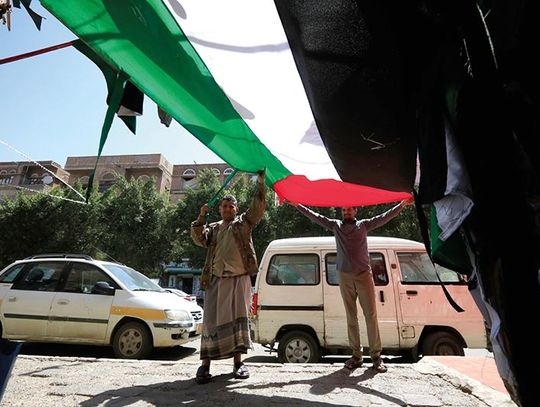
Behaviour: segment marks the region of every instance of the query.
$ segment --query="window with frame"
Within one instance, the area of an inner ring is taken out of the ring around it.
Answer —
[[[98,294],[94,291],[94,287],[97,282],[106,282],[112,287],[117,287],[117,285],[106,273],[94,266],[84,263],[74,263],[71,268],[67,277],[64,287],[62,291],[71,293]]]
[[[190,180],[196,177],[196,173],[195,170],[191,169],[186,169],[182,174],[182,178],[187,181],[188,180]]]
[[[19,274],[25,265],[26,264],[19,264],[10,268],[3,273],[0,277],[0,283],[12,283]]]
[[[389,281],[388,276],[384,255],[378,252],[369,252],[370,264],[375,285],[378,286],[382,286],[387,285]],[[337,256],[336,253],[330,253],[325,256],[326,278],[329,285],[338,285],[339,282],[336,265],[336,260]]]
[[[103,193],[104,192],[114,185],[115,181],[116,181],[117,175],[113,173],[108,172],[108,173],[103,174],[99,182],[99,192]]]
[[[403,252],[397,253],[401,274],[401,282],[404,284],[440,284],[435,271],[435,269],[438,273],[442,282],[447,283],[466,283],[462,277],[456,272],[440,266],[436,266],[436,269],[430,259],[427,253],[423,252]]]
[[[275,255],[271,258],[266,278],[266,282],[270,285],[316,285],[320,283],[319,260],[319,256],[315,254],[281,254]]]
[[[55,291],[62,274],[62,272],[66,264],[65,262],[37,262],[32,264],[24,276],[13,284],[12,289],[38,291]]]
[[[12,184],[14,178],[11,174],[10,176],[5,175],[1,175],[0,178],[0,184],[7,185]]]

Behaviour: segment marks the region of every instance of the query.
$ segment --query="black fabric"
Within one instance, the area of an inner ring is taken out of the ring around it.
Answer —
[[[135,85],[128,81],[124,90],[124,93],[122,97],[121,105],[130,110],[138,114],[139,115],[143,115],[143,109],[144,93],[139,90]]]
[[[408,53],[411,40],[424,44],[427,40],[415,37],[417,30],[408,20],[411,10],[398,1],[384,2],[377,0],[359,2],[351,0],[313,0],[308,2],[297,0],[275,0],[276,5],[309,100],[319,132],[333,162],[341,178],[346,181],[396,191],[410,191],[414,183],[416,165],[415,120],[411,113],[413,96],[409,88],[419,82],[418,70],[403,68],[421,63],[416,54]]]
[[[43,17],[35,12],[30,6],[32,0],[13,0],[13,6],[17,8],[21,8],[20,7],[21,2],[22,4],[28,13],[30,17],[34,23],[37,29],[40,30],[43,18]]]
[[[106,102],[109,104],[110,99],[118,73],[118,71],[109,65],[81,40],[77,40],[73,45],[76,49],[96,64],[96,65],[101,71],[106,81],[108,92]],[[130,82],[128,80],[122,96],[121,105],[125,106],[131,110],[142,114],[142,107],[144,94]],[[132,133],[136,134],[136,116],[118,116],[125,124]]]
[[[166,126],[167,127],[169,127],[172,121],[172,116],[168,115],[161,107],[157,106],[158,116],[160,120],[160,123]]]
[[[464,226],[486,298],[501,318],[500,339],[517,382],[517,401],[524,406],[540,406],[540,395],[536,383],[540,373],[540,354],[530,351],[530,330],[515,316],[526,314],[531,321],[540,320],[540,287],[539,283],[540,253],[540,60],[537,56],[540,27],[536,20],[540,10],[539,2],[532,0],[457,0],[450,2],[369,0],[363,1],[341,0],[274,0],[287,36],[321,136],[340,175],[346,181],[395,190],[411,190],[416,137],[421,167],[420,201],[429,204],[443,196],[446,183],[445,126],[453,133],[470,179],[474,206]],[[374,149],[378,141],[386,148]]]

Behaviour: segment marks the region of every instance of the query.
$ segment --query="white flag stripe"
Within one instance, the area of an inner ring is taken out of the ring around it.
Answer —
[[[236,109],[259,139],[293,174],[304,175],[310,180],[323,179],[340,179],[321,140],[299,75],[274,3],[270,0],[165,0],[164,2],[209,69],[217,83],[222,87]]]

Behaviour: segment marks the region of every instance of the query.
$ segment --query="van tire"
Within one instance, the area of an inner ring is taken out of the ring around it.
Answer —
[[[303,331],[295,330],[286,333],[280,338],[278,348],[278,362],[283,363],[315,363],[319,361],[320,357],[320,349],[318,344],[311,335]]]
[[[437,332],[433,332],[427,335],[423,342],[422,349],[422,354],[425,356],[431,355],[450,356],[464,356],[464,348],[460,339],[450,332],[438,331]]]
[[[113,349],[116,356],[123,359],[141,359],[146,357],[153,351],[153,342],[152,337],[146,326],[139,322],[127,322],[118,328],[114,336],[113,343]]]

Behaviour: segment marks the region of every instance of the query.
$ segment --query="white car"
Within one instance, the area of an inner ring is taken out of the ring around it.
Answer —
[[[189,310],[194,320],[194,327],[189,331],[191,336],[199,335],[202,331],[203,313],[203,308],[197,304],[195,296],[190,296],[184,292],[178,289],[170,288],[165,288],[164,290],[174,294],[178,301],[183,301]],[[192,300],[188,300],[186,296],[194,298]]]
[[[95,260],[88,256],[72,255],[39,255],[15,262],[0,272],[0,332],[2,338],[15,340],[103,345],[112,345],[116,356],[122,358],[144,358],[156,347],[170,347],[184,344],[189,341],[189,333],[196,328],[191,312],[191,304],[186,301],[178,301],[176,296],[164,290],[145,276],[131,268],[121,264]]]
[[[186,300],[192,302],[197,303],[197,297],[194,295],[187,294],[187,293],[181,290],[176,288],[166,287],[164,289],[177,295],[184,298]]]

